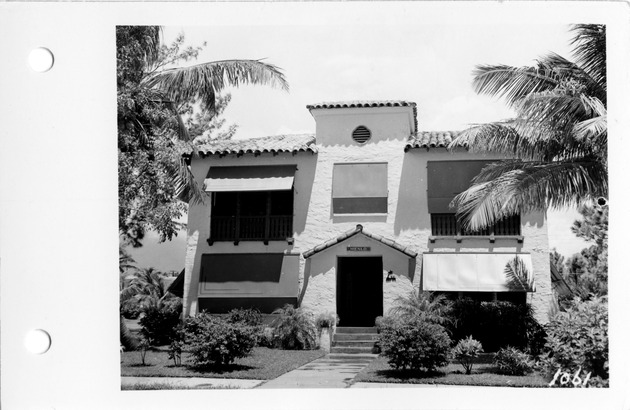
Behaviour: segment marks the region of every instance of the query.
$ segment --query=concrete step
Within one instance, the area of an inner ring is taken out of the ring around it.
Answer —
[[[347,354],[354,354],[352,353],[367,354],[372,353],[373,347],[346,347],[335,346],[331,347],[331,353],[338,354],[336,353]]]
[[[358,333],[363,334],[376,334],[377,332],[376,327],[337,327],[336,330],[336,334],[342,333],[343,334],[354,334]]]
[[[370,333],[371,334],[353,333],[336,333],[334,336],[334,340],[337,341],[375,341],[379,335]]]
[[[335,341],[334,343],[333,341],[333,346],[344,347],[370,347],[370,348],[374,346],[374,341]]]

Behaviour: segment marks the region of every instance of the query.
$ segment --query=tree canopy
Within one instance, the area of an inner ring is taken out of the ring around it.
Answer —
[[[458,216],[466,227],[473,230],[481,229],[507,216],[520,213],[588,203],[599,197],[608,197],[607,140],[606,30],[604,25],[574,25],[571,29],[575,35],[572,40],[575,63],[553,53],[543,57],[533,67],[513,67],[505,65],[479,65],[475,71],[473,85],[476,92],[504,98],[509,106],[515,110],[517,117],[503,121],[473,126],[454,139],[450,148],[466,145],[471,152],[491,152],[506,155],[509,159],[489,164],[473,180],[472,186],[453,200]]]
[[[230,125],[227,130],[219,130],[224,125],[218,117],[229,101],[229,96],[219,95],[226,87],[247,84],[269,85],[288,90],[286,79],[279,68],[259,60],[224,60],[180,67],[179,65],[196,59],[202,47],[184,47],[183,35],[179,36],[170,47],[161,44],[161,28],[156,26],[120,26],[116,28],[117,69],[119,199],[119,233],[123,241],[134,246],[139,246],[147,228],[157,231],[162,241],[172,238],[183,225],[177,221],[187,209],[187,202],[203,202],[204,194],[194,180],[184,154],[194,154],[193,141],[194,137],[209,138],[211,132],[222,138],[228,138],[235,133],[235,125]]]

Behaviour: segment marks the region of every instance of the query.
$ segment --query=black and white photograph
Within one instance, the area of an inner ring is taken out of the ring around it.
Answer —
[[[630,25],[612,5],[542,4],[448,2],[263,2],[182,4],[97,4],[36,7],[78,23],[72,29],[57,24],[59,34],[45,39],[52,22],[0,29],[5,38],[28,30],[28,37],[1,48],[9,56],[20,54],[20,63],[2,62],[0,83],[15,100],[0,105],[11,120],[2,128],[0,221],[2,277],[2,401],[17,409],[22,402],[16,394],[33,373],[44,391],[24,400],[37,408],[176,408],[206,403],[218,408],[503,408],[507,407],[590,408],[598,403],[627,409],[627,363],[623,260],[625,147]],[[1,22],[25,21],[26,6],[0,5]],[[613,254],[608,252],[609,212],[613,219]],[[17,92],[11,82],[29,85]]]

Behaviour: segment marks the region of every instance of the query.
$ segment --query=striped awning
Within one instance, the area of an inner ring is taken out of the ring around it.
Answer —
[[[280,165],[276,166],[241,166],[219,167],[211,167],[205,182],[204,190],[208,192],[230,192],[290,190],[293,186],[296,169],[296,165]]]
[[[422,278],[423,290],[434,291],[457,291],[468,292],[472,291],[495,292],[507,292],[511,291],[534,292],[535,288],[533,277],[531,254],[499,253],[424,253],[423,258]]]

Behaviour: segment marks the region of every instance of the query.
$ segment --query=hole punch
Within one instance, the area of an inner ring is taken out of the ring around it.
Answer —
[[[48,49],[44,47],[40,47],[32,50],[29,54],[28,60],[30,68],[34,71],[42,73],[50,70],[54,64],[54,56],[52,52]]]
[[[34,354],[41,354],[46,353],[50,349],[51,343],[51,339],[49,334],[45,330],[39,329],[35,329],[27,333],[24,343],[27,350]]]

